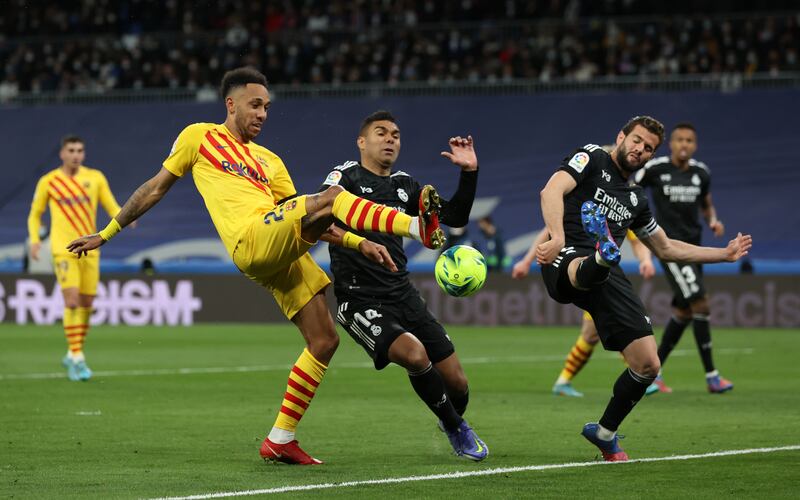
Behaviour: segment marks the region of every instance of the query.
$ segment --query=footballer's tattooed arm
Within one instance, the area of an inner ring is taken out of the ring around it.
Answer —
[[[146,212],[159,201],[179,178],[162,167],[158,173],[139,187],[125,203],[119,213],[114,217],[121,227],[125,227],[133,222]],[[98,232],[93,234],[84,236],[73,241],[67,246],[67,250],[80,256],[103,245],[105,241]]]
[[[140,186],[130,197],[123,206],[119,213],[114,217],[123,228],[140,217],[162,199],[166,193],[179,178],[164,168],[162,167],[160,171],[153,177]]]

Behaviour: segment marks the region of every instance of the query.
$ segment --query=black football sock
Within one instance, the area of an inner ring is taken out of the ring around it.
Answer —
[[[453,430],[457,429],[463,420],[454,408],[453,404],[447,395],[444,382],[439,372],[430,363],[427,368],[418,372],[408,372],[409,378],[412,386],[420,398],[442,422],[446,430]]]
[[[662,366],[671,352],[678,343],[684,331],[688,324],[688,321],[684,321],[672,316],[665,328],[661,342],[661,343],[658,349],[658,356]]]
[[[458,392],[448,391],[448,394],[453,405],[456,411],[462,418],[466,411],[468,405],[469,399],[469,390],[468,386],[463,393]]]
[[[712,346],[709,321],[708,315],[704,314],[695,314],[693,317],[693,327],[695,339],[704,368],[706,373],[714,372],[715,368],[712,358]]]
[[[610,271],[610,267],[598,263],[594,253],[579,263],[576,273],[576,281],[581,288],[588,289],[595,285],[602,283],[608,278]]]
[[[608,404],[604,413],[599,422],[601,426],[611,431],[616,431],[621,423],[643,396],[647,387],[656,379],[653,377],[648,377],[638,374],[628,367],[618,378],[613,387],[613,395]]]

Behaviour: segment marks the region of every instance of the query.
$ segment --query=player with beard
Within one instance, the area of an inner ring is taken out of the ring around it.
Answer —
[[[663,139],[663,125],[652,117],[638,116],[629,121],[618,133],[614,149],[608,154],[600,146],[588,144],[566,158],[541,192],[541,206],[550,240],[538,246],[536,254],[549,295],[559,303],[572,303],[590,313],[594,320],[605,350],[621,351],[628,366],[615,382],[612,396],[599,422],[586,423],[581,434],[599,449],[606,461],[625,461],[628,457],[619,445],[617,431],[623,420],[640,400],[659,372],[660,363],[649,317],[627,278],[618,265],[620,260],[620,246],[629,228],[659,259],[684,262],[733,262],[747,254],[752,244],[752,237],[740,233],[724,248],[701,247],[668,238],[652,216],[642,187],[629,183],[630,176],[652,158]]]
[[[708,226],[718,238],[724,234],[724,225],[717,217],[710,190],[710,171],[705,164],[692,158],[697,149],[697,135],[694,126],[688,123],[680,123],[673,128],[670,137],[670,155],[653,159],[635,173],[635,182],[645,188],[650,188],[658,223],[670,238],[698,245],[701,241],[702,228],[697,214],[702,213]],[[662,366],[678,342],[689,323],[693,323],[693,332],[706,376],[706,383],[709,393],[722,393],[733,389],[733,383],[721,377],[714,364],[712,357],[712,347],[709,319],[710,312],[707,294],[704,286],[702,265],[695,263],[660,261],[674,295],[672,300],[673,314],[665,328],[658,352]],[[667,387],[659,375],[648,392],[672,392],[672,388]]]
[[[582,317],[582,322],[579,336],[569,351],[562,369],[552,389],[552,393],[558,396],[583,397],[583,393],[579,392],[572,386],[572,381],[589,361],[596,346],[600,341],[595,324],[590,314],[584,311]],[[655,273],[650,250],[636,238],[632,231],[628,230],[627,235],[631,245],[631,251],[639,262],[639,273],[645,279],[650,279]],[[512,267],[512,279],[521,279],[526,277],[535,258],[537,247],[549,239],[546,229],[542,229],[535,238],[525,256]],[[612,147],[606,151],[612,151]]]
[[[338,307],[337,320],[350,335],[371,356],[378,371],[392,362],[406,369],[411,385],[419,397],[438,418],[440,427],[447,435],[456,455],[474,461],[483,460],[488,454],[488,448],[463,418],[469,398],[468,382],[452,342],[444,329],[427,308],[417,289],[410,282],[406,266],[407,258],[401,237],[360,232],[357,223],[352,238],[363,241],[366,237],[386,248],[398,268],[398,272],[390,272],[344,246],[330,246],[331,264]],[[400,130],[393,115],[386,111],[378,111],[363,119],[356,142],[360,152],[360,162],[348,161],[334,168],[323,182],[322,190],[338,185],[372,202],[386,205],[408,214],[415,214],[425,209],[422,203],[430,186],[422,186],[408,174],[393,167],[398,158],[401,145]],[[460,228],[467,224],[476,191],[478,164],[471,136],[466,138],[454,137],[449,140],[450,151],[440,153],[461,169],[458,188],[450,200],[439,199],[441,223]],[[345,228],[340,224],[331,231],[341,234]]]

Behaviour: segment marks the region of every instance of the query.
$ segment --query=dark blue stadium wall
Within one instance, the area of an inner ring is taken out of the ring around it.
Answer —
[[[695,157],[709,164],[713,175],[712,188],[718,211],[730,231],[751,232],[755,237],[754,258],[800,259],[800,212],[797,201],[800,179],[797,165],[800,106],[800,91],[747,91],[734,94],[706,93],[655,93],[651,92],[554,94],[508,97],[434,97],[284,100],[277,96],[264,131],[258,141],[283,157],[300,192],[315,191],[332,166],[357,157],[355,138],[361,118],[379,108],[389,109],[397,116],[402,132],[403,148],[398,166],[424,182],[436,183],[446,195],[454,189],[458,170],[439,155],[452,135],[473,134],[481,166],[478,197],[501,197],[493,215],[509,240],[539,228],[542,223],[537,194],[563,157],[582,144],[612,142],[619,128],[634,114],[652,114],[669,127],[680,121],[691,121],[698,127],[700,149]],[[120,203],[160,167],[178,133],[187,124],[200,121],[221,122],[224,118],[222,104],[175,103],[171,104],[69,105],[0,110],[2,123],[3,181],[0,190],[0,247],[22,242],[26,235],[25,220],[37,178],[58,164],[58,140],[67,132],[81,134],[87,141],[87,165],[104,170]],[[215,236],[214,229],[191,180],[179,182],[164,202],[144,217],[139,228],[125,232],[103,251],[106,257],[119,258],[166,241]],[[669,154],[666,144],[656,154]]]

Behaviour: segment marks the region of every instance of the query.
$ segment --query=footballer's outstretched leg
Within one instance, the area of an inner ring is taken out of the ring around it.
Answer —
[[[332,186],[317,195],[308,195],[306,199],[306,215],[303,220],[303,238],[309,241],[316,241],[336,218],[348,226],[359,231],[381,232],[415,239],[429,248],[440,248],[444,241],[444,235],[440,228],[438,219],[439,203],[434,203],[433,197],[439,200],[433,188],[428,186],[427,197],[430,207],[424,215],[413,217],[394,209],[359,197],[346,191],[340,186]]]

